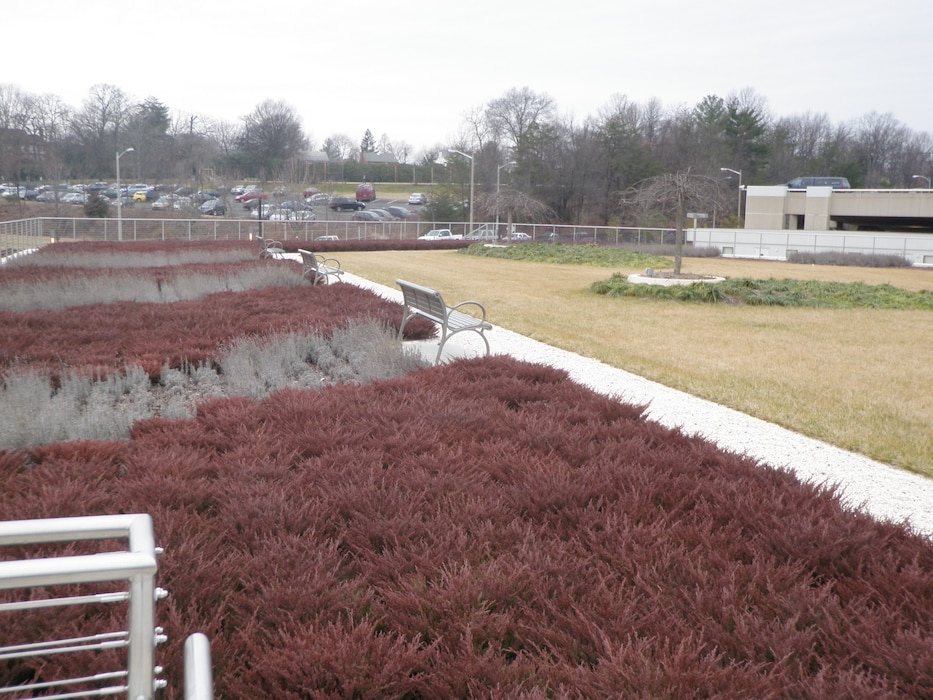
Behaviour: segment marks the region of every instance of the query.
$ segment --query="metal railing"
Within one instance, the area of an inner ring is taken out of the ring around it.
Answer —
[[[336,236],[341,240],[412,240],[432,229],[450,229],[456,234],[469,235],[468,223],[417,220],[413,219],[393,221],[367,222],[349,220],[293,221],[261,221],[246,219],[209,217],[202,219],[122,219],[122,241],[173,240],[178,241],[234,240],[249,241],[260,235],[280,241],[312,242],[321,236]],[[31,219],[0,222],[0,253],[34,249],[60,241],[102,241],[119,242],[115,222],[111,219],[38,217]],[[635,228],[515,223],[511,228],[501,222],[498,233],[505,239],[511,230],[532,240],[548,241],[553,240],[569,243],[636,243],[659,244],[673,242],[674,230],[665,228]],[[473,229],[488,230],[497,228],[495,223],[476,221]]]
[[[296,241],[303,247],[322,236],[336,236],[340,240],[413,240],[431,228],[447,228],[457,234],[469,234],[468,224],[461,222],[435,222],[419,220],[364,222],[347,220],[303,221],[258,221],[245,219],[210,218],[206,219],[123,219],[123,240],[182,240],[193,241],[216,240],[253,240],[258,234],[283,242]],[[684,232],[688,245],[719,248],[724,256],[784,260],[789,251],[818,251],[830,250],[876,254],[884,252],[902,255],[915,265],[933,265],[933,234],[838,231],[816,231],[698,228],[687,227]],[[58,241],[117,241],[114,221],[106,219],[34,218],[0,223],[0,257],[12,253],[33,250]],[[498,232],[504,237],[513,229],[523,240],[582,244],[619,245],[674,245],[675,231],[669,228],[613,227],[516,223],[510,227],[500,223]],[[474,229],[495,229],[495,222],[474,222]]]
[[[129,700],[149,700],[165,682],[155,676],[162,670],[155,665],[155,647],[166,639],[161,628],[155,626],[155,602],[168,594],[154,585],[159,549],[155,546],[151,517],[144,514],[132,514],[0,522],[0,546],[25,545],[120,539],[126,540],[126,550],[81,555],[0,561],[0,591],[65,585],[123,581],[127,589],[114,592],[42,598],[23,596],[18,600],[0,602],[0,614],[5,615],[27,610],[80,605],[128,603],[127,629],[78,637],[50,640],[25,640],[21,643],[0,647],[0,662],[126,648],[126,667],[98,674],[0,687],[0,694],[39,694],[48,700],[106,696],[124,693]],[[196,694],[189,696],[192,700],[207,700],[211,691],[209,648],[205,659],[206,638],[190,642],[198,648],[192,670]]]

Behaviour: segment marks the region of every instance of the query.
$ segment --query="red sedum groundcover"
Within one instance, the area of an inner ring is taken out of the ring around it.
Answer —
[[[202,630],[211,640],[217,698],[910,698],[933,697],[933,544],[903,528],[843,510],[832,493],[644,419],[640,409],[593,393],[548,367],[493,356],[422,370],[400,379],[360,386],[338,385],[318,391],[284,390],[264,400],[237,398],[204,403],[191,421],[152,420],[138,424],[127,443],[66,443],[0,455],[0,516],[4,519],[132,512],[151,513],[163,554],[158,577],[172,595],[159,604],[159,617],[171,639],[159,656],[170,682],[164,697],[181,697],[182,643],[189,633]],[[86,622],[76,610],[49,619],[42,614],[0,627],[3,640],[52,627],[65,632]],[[55,669],[0,664],[0,680],[51,675]]]

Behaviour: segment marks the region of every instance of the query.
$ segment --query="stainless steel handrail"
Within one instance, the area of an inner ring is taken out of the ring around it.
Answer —
[[[128,645],[127,670],[94,677],[107,679],[127,676],[125,685],[58,695],[53,697],[86,697],[124,691],[130,700],[148,700],[163,683],[155,678],[155,645],[166,639],[154,622],[154,604],[165,592],[155,587],[156,557],[159,551],[155,546],[151,517],[145,514],[135,514],[0,522],[0,545],[17,545],[119,538],[128,540],[127,551],[78,556],[68,556],[0,562],[0,591],[27,587],[123,580],[129,584],[128,630],[100,637],[85,644],[80,642],[89,639],[42,643],[27,651],[61,652],[59,645],[71,646],[78,650]],[[21,654],[23,644],[0,650],[0,654]],[[61,604],[75,604],[72,598],[62,598]],[[52,685],[61,685],[75,680],[51,681]],[[22,606],[16,603],[8,605],[7,610]],[[13,689],[21,693],[23,685]]]

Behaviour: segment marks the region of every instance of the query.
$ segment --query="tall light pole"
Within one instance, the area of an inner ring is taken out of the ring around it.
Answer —
[[[130,147],[116,154],[116,188],[118,197],[117,202],[117,219],[118,241],[122,241],[122,194],[120,182],[120,158],[127,153],[134,151],[134,148]]]
[[[933,182],[931,182],[931,178],[927,176],[921,175],[912,175],[912,179],[921,179],[926,181],[927,187],[928,189],[933,187]]]
[[[738,187],[737,210],[737,217],[741,220],[741,205],[742,183],[742,173],[741,171],[723,167],[721,167],[719,171],[725,172],[729,172],[738,175]]]
[[[469,214],[469,228],[467,234],[472,233],[474,221],[474,204],[475,162],[474,155],[469,154],[456,150],[450,149],[449,152],[460,155],[470,160],[470,185]]]
[[[513,166],[516,164],[513,160],[497,167],[496,194],[496,205],[495,228],[496,236],[499,236],[499,230],[500,202],[499,198],[500,192],[500,177],[502,168]]]

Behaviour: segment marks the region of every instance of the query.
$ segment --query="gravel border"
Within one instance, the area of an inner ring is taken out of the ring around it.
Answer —
[[[596,391],[631,403],[648,405],[647,416],[663,425],[681,429],[684,433],[707,438],[726,450],[750,456],[771,465],[788,469],[806,482],[838,485],[846,507],[863,510],[878,519],[905,523],[933,541],[933,480],[891,466],[798,434],[776,425],[648,380],[590,358],[559,349],[494,325],[488,335],[493,353],[510,355],[521,360],[543,363],[566,370],[572,379]],[[369,289],[383,297],[402,303],[402,292],[345,272],[343,281]],[[445,346],[445,357],[476,354],[482,351],[481,341],[474,346],[469,339],[457,336]],[[437,341],[427,341],[424,354],[433,362]]]

